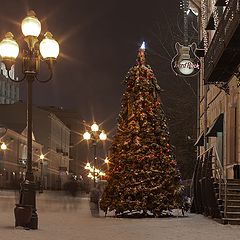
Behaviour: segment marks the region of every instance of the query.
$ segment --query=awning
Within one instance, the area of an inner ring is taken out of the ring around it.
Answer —
[[[202,132],[199,136],[197,140],[194,145],[195,146],[204,146],[204,132]]]
[[[224,115],[222,112],[214,121],[212,125],[210,127],[206,134],[207,137],[215,137],[217,136],[217,132],[223,132],[223,125]]]

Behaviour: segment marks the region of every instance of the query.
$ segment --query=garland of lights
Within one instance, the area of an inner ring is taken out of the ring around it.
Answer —
[[[206,29],[207,21],[207,7],[208,1],[206,0],[202,0],[201,3],[201,20],[202,28],[203,40],[205,52],[207,52],[208,48],[208,38],[207,31],[204,29]]]
[[[218,8],[215,6],[216,0],[212,0],[213,12],[214,23],[215,29],[216,29],[219,23],[219,15]]]

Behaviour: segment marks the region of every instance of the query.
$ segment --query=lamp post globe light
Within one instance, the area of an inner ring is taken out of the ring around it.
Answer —
[[[84,140],[92,140],[92,143],[94,151],[94,156],[93,154],[94,160],[93,173],[93,177],[94,187],[96,187],[96,177],[97,171],[98,171],[96,167],[97,163],[97,143],[99,140],[104,141],[107,139],[107,135],[106,134],[103,130],[99,130],[99,127],[97,123],[93,123],[90,130],[85,132],[83,135]]]
[[[1,149],[1,150],[5,151],[7,149],[7,145],[3,142],[0,147]]]
[[[22,32],[24,36],[24,40],[27,44],[27,47],[23,50],[22,59],[22,71],[23,75],[22,79],[18,80],[13,79],[10,75],[10,71],[15,62],[19,52],[19,48],[18,44],[14,39],[13,34],[9,32],[5,34],[5,38],[0,43],[0,57],[6,68],[8,76],[11,80],[18,83],[24,80],[27,80],[27,167],[25,179],[20,185],[20,200],[18,205],[17,203],[14,210],[15,216],[15,226],[20,226],[32,229],[38,229],[38,217],[36,211],[36,186],[32,169],[32,85],[35,80],[42,82],[47,82],[51,80],[53,75],[53,67],[59,52],[59,44],[52,38],[52,34],[50,32],[46,32],[44,36],[45,37],[40,43],[40,45],[36,44],[41,31],[41,23],[37,18],[34,12],[32,9],[22,21],[21,26]],[[41,60],[47,64],[49,71],[49,78],[45,80],[40,80],[38,77],[39,69]]]

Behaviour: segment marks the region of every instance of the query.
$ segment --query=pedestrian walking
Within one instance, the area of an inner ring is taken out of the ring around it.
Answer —
[[[98,184],[96,188],[95,186],[90,192],[90,207],[91,215],[94,217],[99,217],[99,203],[101,194],[100,187]]]

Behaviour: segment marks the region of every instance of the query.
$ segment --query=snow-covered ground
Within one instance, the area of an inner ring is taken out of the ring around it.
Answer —
[[[78,240],[168,240],[234,240],[240,240],[240,226],[222,225],[201,215],[189,214],[185,217],[164,218],[132,219],[124,219],[109,217],[105,218],[102,212],[101,217],[97,218],[91,217],[89,209],[87,196],[78,197],[73,200],[67,196],[50,193],[44,193],[38,196],[38,204],[39,230],[34,230],[14,229],[14,219],[13,210],[15,202],[17,198],[13,193],[0,192],[0,240]]]

